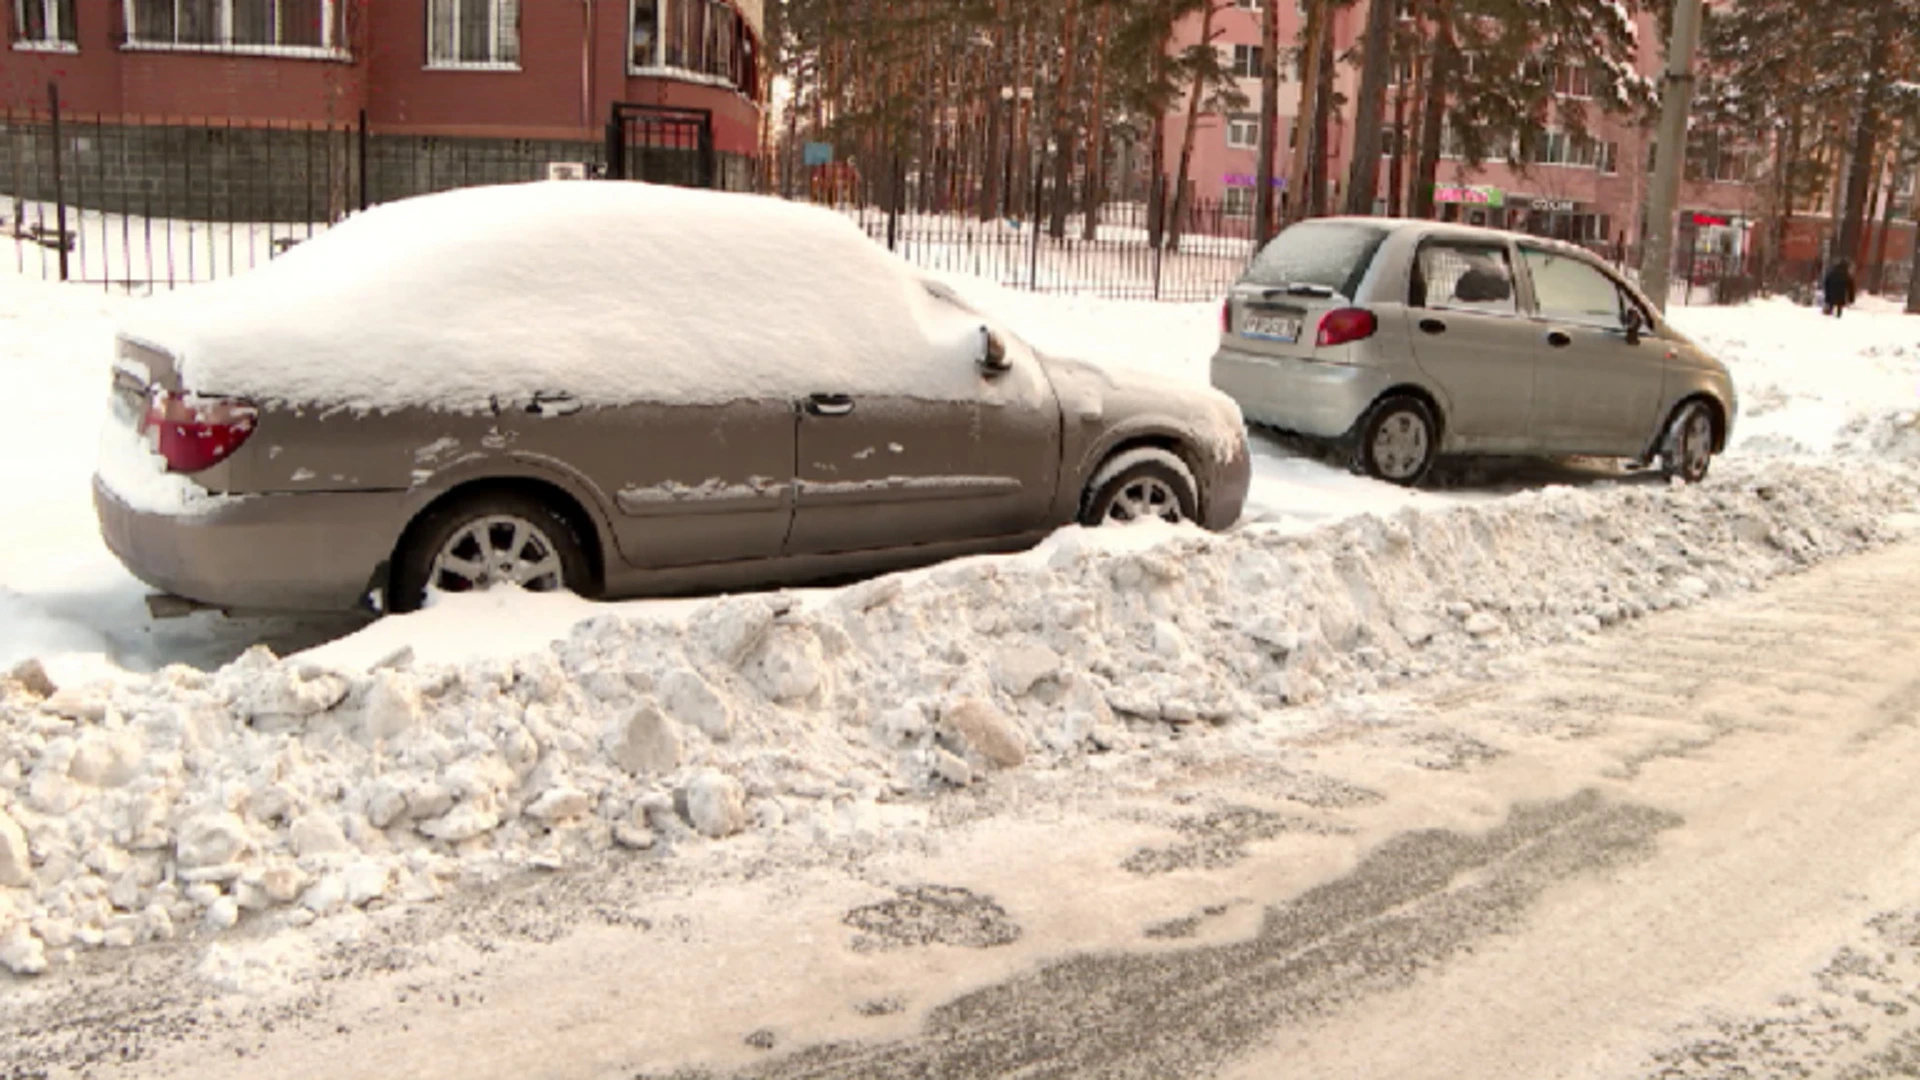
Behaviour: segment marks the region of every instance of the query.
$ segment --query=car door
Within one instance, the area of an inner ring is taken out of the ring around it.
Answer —
[[[1060,417],[1054,393],[1036,357],[1016,339],[1005,338],[1008,368],[995,372],[981,370],[937,397],[866,393],[856,386],[825,386],[799,404],[796,512],[786,551],[793,555],[846,553],[1020,535],[1044,528],[1051,508],[1060,469]]]
[[[1464,237],[1434,237],[1422,242],[1415,255],[1409,294],[1408,327],[1415,359],[1446,397],[1448,449],[1493,451],[1523,449],[1531,421],[1537,357],[1534,327],[1522,316],[1511,249],[1504,241]]]
[[[663,569],[779,556],[793,517],[796,419],[789,399],[751,400],[720,404],[641,403],[615,408],[578,409],[565,395],[552,394],[528,402],[502,403],[495,438],[522,460],[548,459],[557,467],[586,478],[611,506],[611,528],[623,559],[635,568]]]
[[[1534,294],[1539,360],[1536,370],[1534,438],[1544,451],[1633,457],[1645,451],[1648,434],[1658,422],[1666,368],[1664,350],[1628,332],[1626,315],[1632,303],[1618,281],[1587,256],[1566,250],[1522,243],[1520,251]]]

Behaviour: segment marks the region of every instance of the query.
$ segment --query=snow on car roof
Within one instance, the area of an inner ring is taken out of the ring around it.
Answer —
[[[274,403],[381,411],[420,406],[471,413],[536,393],[570,393],[584,404],[709,403],[854,390],[934,399],[968,393],[976,386],[981,319],[930,297],[914,272],[833,211],[768,198],[633,183],[560,181],[472,188],[398,201],[360,214],[252,272],[146,304],[121,323],[122,335],[170,352],[185,389]]]

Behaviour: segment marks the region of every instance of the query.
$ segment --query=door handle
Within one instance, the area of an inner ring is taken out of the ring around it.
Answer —
[[[853,398],[847,395],[837,394],[814,394],[807,399],[805,406],[808,412],[816,416],[831,417],[844,416],[853,413],[855,405]]]
[[[1548,344],[1556,348],[1564,348],[1570,346],[1573,341],[1570,335],[1562,331],[1553,331],[1548,334],[1547,339]]]
[[[570,393],[534,393],[526,409],[527,413],[545,416],[557,416],[570,415],[581,411],[582,404]]]
[[[1436,335],[1445,333],[1447,329],[1447,324],[1436,318],[1425,318],[1418,323],[1419,329],[1427,334]]]

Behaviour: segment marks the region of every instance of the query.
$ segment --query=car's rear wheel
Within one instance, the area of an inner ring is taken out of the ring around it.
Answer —
[[[1198,521],[1199,487],[1186,463],[1169,451],[1147,448],[1120,453],[1103,467],[1089,486],[1079,519],[1082,525],[1096,526],[1156,519],[1173,524]]]
[[[396,562],[388,608],[399,613],[419,609],[430,590],[448,593],[483,591],[498,585],[511,585],[533,592],[584,591],[591,580],[591,565],[575,526],[563,514],[537,498],[510,492],[493,492],[460,499],[429,511],[410,531]]]
[[[1687,483],[1698,483],[1705,479],[1710,469],[1715,450],[1716,415],[1712,406],[1704,401],[1696,399],[1684,403],[1676,412],[1662,441],[1660,457],[1662,470],[1667,476],[1678,478]]]
[[[1417,397],[1398,395],[1382,399],[1367,413],[1359,426],[1355,462],[1359,470],[1373,478],[1408,487],[1416,486],[1424,480],[1433,467],[1438,451],[1438,424],[1431,408]]]

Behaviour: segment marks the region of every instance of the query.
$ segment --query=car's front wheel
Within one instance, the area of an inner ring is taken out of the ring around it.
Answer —
[[[1142,448],[1121,453],[1104,465],[1088,488],[1079,519],[1082,525],[1096,526],[1154,519],[1176,524],[1198,520],[1199,495],[1197,482],[1188,466],[1175,453],[1155,448]]]
[[[1661,466],[1666,475],[1690,484],[1704,480],[1709,471],[1715,451],[1715,434],[1716,420],[1713,407],[1704,401],[1696,399],[1685,403],[1676,411],[1661,445]]]
[[[1355,465],[1360,471],[1373,478],[1408,487],[1417,486],[1430,472],[1438,453],[1438,423],[1431,408],[1423,400],[1410,396],[1392,396],[1379,401],[1365,416],[1359,426]]]
[[[494,492],[458,499],[427,512],[409,532],[395,563],[388,609],[399,613],[419,609],[430,590],[451,593],[482,591],[498,585],[511,585],[533,592],[571,591],[584,592],[591,579],[590,561],[573,523],[552,507],[536,498],[512,492]]]

